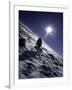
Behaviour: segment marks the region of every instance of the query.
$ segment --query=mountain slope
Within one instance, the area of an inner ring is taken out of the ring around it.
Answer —
[[[62,77],[63,75],[63,59],[54,51],[43,41],[42,42],[42,46],[39,51],[39,48],[38,51],[35,47],[36,42],[39,37],[34,33],[26,26],[20,21],[19,24],[19,79],[23,79],[34,78],[41,78],[56,77]],[[23,41],[25,41],[25,45],[23,46],[22,47]]]

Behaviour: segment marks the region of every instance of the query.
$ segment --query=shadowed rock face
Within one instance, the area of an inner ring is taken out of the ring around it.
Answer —
[[[20,38],[19,41],[19,47],[25,47],[25,42],[26,42],[24,38]]]
[[[37,48],[35,46],[36,42],[39,37],[35,34],[26,26],[21,22],[19,24],[19,42],[20,40],[19,47],[19,79],[23,79],[34,78],[45,78],[58,77],[62,77],[63,75],[63,59],[56,53],[50,48],[49,47],[43,40],[42,46],[38,49],[41,51],[38,52]]]

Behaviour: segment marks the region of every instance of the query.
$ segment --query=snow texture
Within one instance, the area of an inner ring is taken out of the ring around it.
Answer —
[[[42,47],[37,50],[35,47],[36,42],[39,37],[34,33],[26,26],[20,21],[19,22],[19,43],[23,43],[21,44],[19,44],[19,74],[19,79],[23,79],[36,78],[46,78],[59,77],[63,77],[63,60],[61,56],[60,56],[53,50],[42,40]],[[25,45],[24,46],[20,46],[21,45],[24,43],[20,41],[21,39],[25,41]]]

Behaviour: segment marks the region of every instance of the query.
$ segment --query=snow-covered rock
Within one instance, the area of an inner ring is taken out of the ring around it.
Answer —
[[[35,46],[36,42],[39,37],[34,33],[26,26],[20,21],[19,24],[19,43],[21,38],[25,40],[26,41],[25,44],[27,46],[21,47],[19,45],[19,79],[23,79],[36,78],[45,78],[58,77],[62,77],[63,75],[63,60],[61,56],[60,56],[53,50],[43,41],[42,42],[41,52],[38,52],[34,46]]]

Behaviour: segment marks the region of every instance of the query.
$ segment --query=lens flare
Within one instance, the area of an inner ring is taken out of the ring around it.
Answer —
[[[53,28],[51,27],[47,27],[46,29],[46,33],[49,34],[51,34],[53,30]]]

